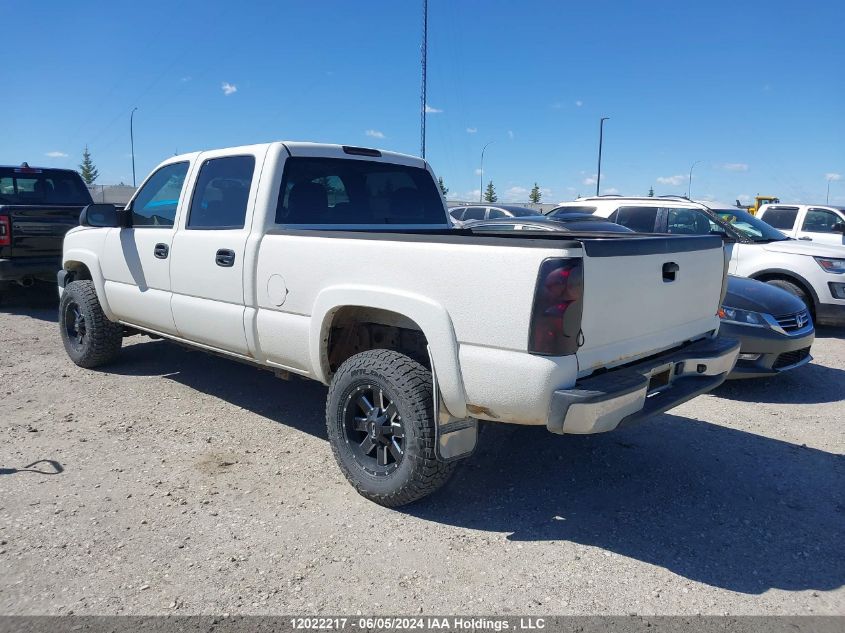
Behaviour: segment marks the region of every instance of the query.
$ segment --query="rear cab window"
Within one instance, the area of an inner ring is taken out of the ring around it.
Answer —
[[[186,229],[244,229],[249,194],[255,168],[255,157],[250,155],[206,159],[202,164],[194,191]]]
[[[333,225],[385,225],[425,226],[446,224],[442,199],[432,175],[426,169],[391,163],[363,160],[302,157],[289,157],[286,163],[276,211],[276,224]]]
[[[808,232],[827,233],[835,233],[835,226],[844,220],[836,213],[827,209],[809,208],[804,219],[802,227],[802,231]],[[768,214],[766,219],[768,222]]]
[[[0,204],[19,205],[41,205],[45,204],[68,205],[86,205],[92,202],[91,195],[78,173],[70,170],[31,168],[24,167],[18,168],[0,167]]]
[[[798,207],[772,207],[766,210],[761,217],[767,224],[778,229],[785,230],[792,230],[794,226],[799,211]]]

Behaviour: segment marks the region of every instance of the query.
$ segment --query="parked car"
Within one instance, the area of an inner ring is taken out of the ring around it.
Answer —
[[[62,240],[67,231],[77,225],[81,209],[93,201],[79,173],[71,170],[31,167],[24,162],[21,166],[0,166],[0,290],[12,283],[28,286],[36,280],[53,281],[61,265]]]
[[[595,215],[605,217],[639,232],[670,233],[676,235],[721,235],[731,256],[729,273],[758,280],[785,289],[801,299],[809,309],[816,324],[845,325],[845,254],[841,247],[791,239],[759,218],[730,205],[707,201],[693,201],[678,197],[636,198],[598,196],[561,204],[550,212],[550,216],[567,213],[570,208],[584,213],[585,208],[594,208]]]
[[[493,231],[526,230],[535,231],[566,231],[582,233],[604,232],[623,233],[634,233],[630,229],[614,223],[609,220],[586,214],[568,214],[564,216],[552,217],[541,216],[535,216],[516,218],[502,218],[490,220],[470,221],[463,224],[463,228],[472,230]]]
[[[528,217],[538,215],[538,211],[528,208],[515,205],[504,205],[480,204],[478,205],[458,206],[449,208],[449,214],[454,221],[456,225],[472,220],[484,220],[502,218]]]
[[[788,236],[801,240],[841,246],[845,245],[845,207],[841,206],[821,205],[798,205],[768,204],[762,206],[756,216],[770,225],[780,230]]]
[[[720,336],[740,340],[740,352],[737,362],[727,379],[772,376],[804,365],[811,361],[810,349],[815,337],[815,330],[809,311],[800,299],[785,290],[755,280],[729,275],[727,279],[727,290],[719,311],[721,321]],[[550,231],[595,231],[634,232],[630,229],[583,211],[539,218],[502,219],[467,223],[464,228],[483,232],[517,230]]]
[[[730,275],[728,279],[727,292],[719,312],[721,320],[720,335],[739,340],[741,345],[739,357],[728,379],[771,376],[803,366],[812,360],[810,353],[815,336],[815,329],[809,311],[799,298],[788,292],[769,284],[746,278]]]
[[[117,359],[125,332],[146,332],[272,370],[283,376],[297,374],[329,385],[326,420],[329,440],[340,469],[360,494],[387,507],[417,500],[443,485],[456,461],[475,450],[478,419],[545,427],[555,433],[597,433],[668,409],[720,384],[734,365],[740,344],[715,335],[724,280],[724,254],[720,238],[573,233],[465,234],[452,230],[434,174],[421,158],[364,148],[306,143],[276,142],[169,157],[151,173],[122,212],[104,204],[89,205],[65,239],[59,286],[60,333],[67,355],[81,367],[96,367]],[[493,304],[498,318],[487,318]]]

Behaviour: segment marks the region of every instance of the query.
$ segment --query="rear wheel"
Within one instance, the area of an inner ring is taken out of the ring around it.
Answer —
[[[93,281],[89,280],[72,281],[64,290],[59,307],[60,333],[67,354],[76,365],[90,369],[107,363],[115,359],[121,349],[123,329],[121,324],[110,321],[103,312],[98,299]]]
[[[781,279],[773,279],[766,282],[767,283],[787,291],[800,299],[805,305],[815,320],[815,311],[813,302],[810,296],[799,286],[789,281]]]
[[[327,425],[328,435],[336,461],[347,479],[363,496],[384,506],[395,507],[410,503],[432,493],[445,483],[453,471],[453,465],[438,461],[435,454],[435,421],[433,411],[432,374],[418,362],[400,353],[389,350],[371,350],[354,356],[343,363],[332,380],[327,403]]]

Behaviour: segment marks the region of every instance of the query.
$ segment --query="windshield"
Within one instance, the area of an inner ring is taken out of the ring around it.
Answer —
[[[763,242],[780,241],[788,239],[784,234],[768,224],[745,211],[738,209],[711,209],[721,220],[745,236],[756,242]]]
[[[66,170],[27,168],[0,168],[0,204],[19,205],[52,204],[86,205],[92,202],[90,194],[78,174],[72,171]]]

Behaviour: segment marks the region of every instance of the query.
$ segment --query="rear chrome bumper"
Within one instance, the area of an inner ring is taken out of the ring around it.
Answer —
[[[736,340],[717,337],[696,342],[681,348],[626,366],[578,381],[574,388],[554,391],[547,422],[548,430],[555,433],[589,434],[610,431],[623,424],[629,424],[666,411],[696,396],[711,390],[723,382],[735,364],[741,346]]]

